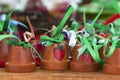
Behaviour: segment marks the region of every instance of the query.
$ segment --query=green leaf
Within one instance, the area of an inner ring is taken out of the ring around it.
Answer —
[[[77,60],[83,53],[84,53],[86,49],[87,49],[85,45],[81,46],[78,50]]]
[[[112,43],[112,44],[108,53],[109,54],[104,54],[105,57],[110,57],[113,53],[116,47],[118,40],[114,40]]]
[[[53,38],[46,36],[41,36],[40,39],[41,42],[53,42],[51,43],[55,42],[53,43],[58,43],[62,42],[64,38],[63,34],[60,34],[60,36],[58,36],[54,38]]]
[[[60,42],[60,41],[54,38],[53,38],[46,36],[41,36],[40,39],[41,42],[48,42],[46,41],[55,42]]]
[[[20,46],[24,45],[23,44],[23,42],[17,42],[13,40],[8,40],[5,42],[9,45]]]
[[[9,45],[20,46],[24,46],[22,47],[27,48],[31,46],[31,44],[27,42],[23,42],[21,41],[17,42],[13,40],[8,40],[5,42]]]
[[[41,36],[40,39],[41,42],[52,41],[54,41],[54,38],[51,38],[47,36]]]
[[[113,22],[116,26],[120,26],[120,18],[119,18]]]
[[[103,5],[100,11],[93,21],[91,25],[93,28],[95,24],[98,19],[102,13],[103,11]]]
[[[15,38],[19,41],[21,40],[17,37],[13,35],[9,34],[2,34],[4,35],[0,35],[0,41],[1,41],[6,38]]]
[[[3,30],[4,21],[0,21],[0,34],[2,34],[3,33],[2,28]]]
[[[13,35],[9,34],[2,34],[4,35],[0,35],[0,41],[1,41],[6,38],[14,38],[18,40],[18,42],[17,42],[13,40],[7,40],[7,42],[5,42],[9,45],[22,46],[25,48],[30,47],[32,45],[29,43],[23,42],[17,37]]]
[[[111,3],[113,3],[109,6],[113,6],[113,7],[116,11],[116,12],[120,13],[120,7],[118,1],[119,0],[111,0]]]
[[[113,35],[117,34],[116,33],[113,23],[110,23],[110,30]]]
[[[64,35],[62,34],[60,34],[59,38],[59,42],[62,42],[64,39]]]
[[[46,42],[48,43],[44,44],[44,46],[49,46],[55,43],[51,42]]]
[[[68,8],[66,13],[59,25],[58,25],[52,33],[52,36],[55,36],[61,33],[64,26],[69,17],[73,11],[73,7],[70,5]]]
[[[116,47],[119,48],[120,48],[120,41],[118,41]]]
[[[11,31],[17,32],[17,28],[13,25],[10,25],[10,28],[13,30]]]
[[[84,10],[83,17],[84,27],[87,27],[86,16],[85,17],[85,12]]]
[[[5,21],[4,24],[3,28],[3,32],[6,32],[8,28],[9,23],[11,15],[12,15],[12,12],[10,12],[7,16]]]
[[[98,31],[102,31],[100,32],[105,31],[109,31],[109,27],[103,24],[99,24],[95,23],[94,26],[96,29],[99,29],[95,31],[97,32]]]
[[[31,44],[27,42],[28,43],[24,42],[23,41],[23,45],[20,46],[23,46],[25,48],[31,47]]]
[[[15,46],[16,42],[12,40],[8,40],[5,42],[9,45],[14,44]]]
[[[79,25],[77,21],[73,21],[72,24],[73,28],[74,26],[74,31],[77,32],[79,27]]]
[[[41,60],[43,60],[40,54],[41,53],[37,53],[39,52],[32,46],[31,47],[33,50]]]
[[[83,40],[85,45],[90,53],[92,57],[95,61],[96,62],[100,62],[102,60],[99,58],[99,54],[98,56],[95,51],[97,50],[94,51],[90,44],[90,43],[86,37],[83,37]]]
[[[99,48],[96,43],[98,43],[94,40],[92,43],[93,47],[95,53],[97,58],[99,59],[97,60],[100,60],[99,49]],[[94,39],[96,39],[95,36]]]
[[[84,11],[83,17],[85,29],[89,34],[95,34],[95,27],[94,27],[97,20],[102,13],[103,11],[103,5],[101,10],[95,18],[91,24],[87,24],[85,14],[85,13]]]
[[[95,29],[92,25],[91,27],[91,23],[90,25],[88,22],[87,27],[85,27],[85,31],[90,34],[95,34]]]

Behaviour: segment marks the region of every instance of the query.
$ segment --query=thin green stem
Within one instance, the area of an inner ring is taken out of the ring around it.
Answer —
[[[43,60],[41,56],[37,50],[31,45],[31,47],[35,52],[40,59]]]

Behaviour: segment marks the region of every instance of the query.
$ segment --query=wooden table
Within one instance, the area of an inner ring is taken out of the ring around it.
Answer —
[[[72,72],[68,70],[64,71],[55,71],[43,70],[42,71],[39,67],[36,72],[28,73],[9,73],[4,71],[4,68],[1,68],[0,71],[0,80],[120,80],[120,75],[112,75],[104,74],[101,72],[90,72],[84,73],[86,72],[82,73],[84,72]]]

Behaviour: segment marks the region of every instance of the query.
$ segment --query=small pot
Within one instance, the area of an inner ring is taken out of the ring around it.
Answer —
[[[80,47],[80,46],[78,43],[75,47],[75,49],[73,51],[72,57],[72,61],[70,63],[70,69],[71,71],[82,72],[92,72],[100,70],[100,63],[96,63],[93,59],[91,55],[87,53],[83,53],[77,60],[78,50]]]
[[[4,67],[5,65],[6,60],[7,60],[8,53],[9,49],[8,51],[8,45],[6,43],[6,39],[5,39],[1,41],[0,42],[0,67]]]
[[[69,64],[69,60],[68,55],[67,48],[65,44],[54,44],[50,46],[46,46],[45,49],[44,53],[42,57],[43,59],[41,63],[41,67],[42,69],[57,70],[64,70],[68,69]]]
[[[34,61],[33,60],[31,53],[30,48],[24,48],[21,46],[11,46],[11,48],[8,55],[8,59],[5,65],[5,71],[10,72],[19,72],[17,73],[26,72],[31,72],[36,71],[36,65]]]
[[[108,58],[106,58],[106,62],[103,67],[103,72],[107,74],[116,74],[120,75],[120,48],[116,48],[113,54]]]

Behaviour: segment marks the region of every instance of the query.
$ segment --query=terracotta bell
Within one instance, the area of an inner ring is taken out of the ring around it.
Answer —
[[[55,70],[64,70],[68,69],[69,65],[69,60],[68,56],[67,47],[65,44],[59,43],[61,44],[54,44],[50,46],[46,46],[44,52],[43,56],[42,57],[43,59],[41,63],[41,67],[42,69]]]
[[[82,72],[92,72],[100,70],[100,63],[96,63],[93,59],[91,55],[87,53],[83,53],[77,60],[78,50],[80,47],[80,46],[81,45],[77,44],[74,49],[72,55],[72,59],[70,63],[70,69],[71,71]]]
[[[11,48],[9,52],[7,61],[5,65],[5,71],[10,72],[16,72],[20,73],[25,72],[31,72],[36,71],[36,65],[32,57],[31,53],[30,48],[24,48],[21,46],[11,46]]]

